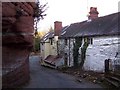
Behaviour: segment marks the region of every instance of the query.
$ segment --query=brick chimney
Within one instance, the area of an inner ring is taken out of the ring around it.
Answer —
[[[90,20],[96,19],[98,16],[99,12],[98,12],[96,7],[90,7],[90,10],[88,18]]]
[[[62,28],[62,22],[58,21],[55,21],[54,24],[55,36],[59,36],[60,32]]]

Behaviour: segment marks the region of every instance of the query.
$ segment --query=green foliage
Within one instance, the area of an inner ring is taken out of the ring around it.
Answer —
[[[34,52],[39,52],[40,48],[40,37],[36,37],[35,39],[34,37]]]
[[[35,32],[35,37],[38,33],[37,28],[38,30],[37,26],[38,22],[42,19],[44,19],[44,16],[48,15],[44,13],[46,12],[44,11],[46,11],[48,7],[47,6],[48,3],[47,3],[43,5],[40,4],[39,0],[37,0],[36,4],[36,8],[34,8],[34,18],[35,16],[34,22],[35,26],[34,24]]]
[[[89,39],[87,37],[82,48],[81,49],[82,53],[81,54],[81,59],[80,68],[82,68],[85,61],[86,53],[87,48],[89,44]]]
[[[79,37],[75,38],[75,41],[73,51],[73,55],[74,63],[74,67],[78,67],[78,59],[79,51],[78,53],[79,49],[80,45],[81,47],[82,42],[82,38],[77,38]]]
[[[89,44],[89,39],[87,38],[85,38],[83,47],[81,49],[81,61],[79,65],[78,60],[79,62],[78,58],[79,54],[78,50],[79,52],[79,47],[81,47],[82,43],[82,38],[75,38],[75,41],[73,51],[74,64],[74,68],[75,67],[81,66],[79,67],[82,68],[85,60],[86,54],[86,50]]]
[[[43,5],[40,4],[39,0],[37,0],[36,4],[36,8],[34,8],[34,17],[37,18],[37,23],[40,19],[44,19],[44,16],[46,16],[45,11],[46,11],[48,7],[47,6],[48,3],[47,3]]]

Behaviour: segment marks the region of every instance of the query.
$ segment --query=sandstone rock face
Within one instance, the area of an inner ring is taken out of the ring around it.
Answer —
[[[32,49],[33,44],[34,26],[34,19],[33,15],[34,13],[35,3],[31,2],[32,3],[28,2],[5,2],[3,3],[2,4],[2,76],[2,84],[3,88],[7,88],[16,87],[20,85],[25,83],[25,82],[29,80],[29,57],[30,49]]]
[[[22,84],[26,83],[30,78],[29,73],[29,51],[24,49],[20,50],[15,48],[5,47],[1,47],[3,48],[2,51],[3,55],[1,56],[3,56],[2,71],[2,76],[3,74],[2,81],[2,87],[5,88],[13,88],[13,87],[15,88]]]

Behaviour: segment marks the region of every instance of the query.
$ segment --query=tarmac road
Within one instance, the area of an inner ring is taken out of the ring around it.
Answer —
[[[103,88],[100,85],[94,84],[90,82],[86,81],[82,79],[81,78],[82,82],[81,83],[77,81],[75,77],[71,75],[66,74],[56,70],[41,66],[39,62],[40,61],[40,57],[38,56],[30,56],[30,78],[31,76],[29,83],[24,86],[23,88]]]

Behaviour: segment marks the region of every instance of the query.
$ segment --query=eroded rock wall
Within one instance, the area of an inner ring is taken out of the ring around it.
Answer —
[[[25,83],[25,82],[29,80],[30,76],[29,75],[29,55],[33,46],[33,42],[34,28],[34,16],[33,18],[34,13],[35,3],[33,2],[29,3],[31,2],[5,2],[3,3],[2,4],[2,84],[3,88],[7,88],[16,87],[20,85]]]

